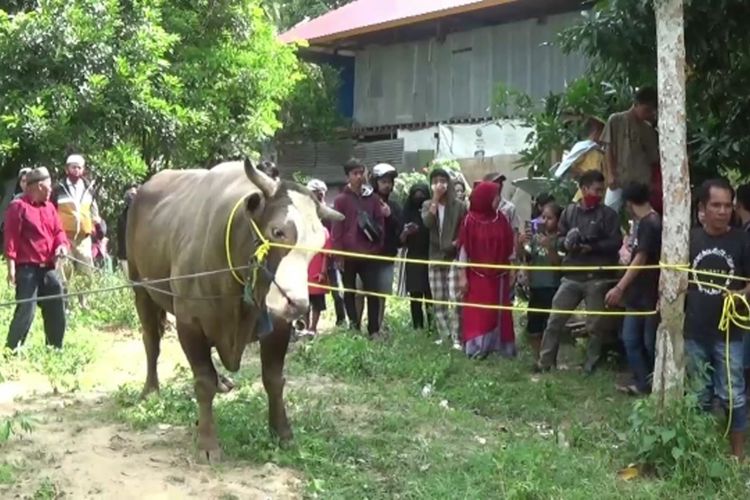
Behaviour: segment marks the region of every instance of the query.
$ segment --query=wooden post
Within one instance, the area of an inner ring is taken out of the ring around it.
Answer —
[[[656,0],[655,5],[658,56],[659,121],[661,168],[663,183],[664,206],[662,262],[674,265],[688,263],[691,197],[686,142],[686,93],[683,0]],[[661,274],[660,295],[661,324],[657,334],[656,357],[653,386],[653,394],[663,403],[672,397],[681,397],[684,384],[685,360],[683,343],[684,301],[688,278],[687,273],[664,268]]]

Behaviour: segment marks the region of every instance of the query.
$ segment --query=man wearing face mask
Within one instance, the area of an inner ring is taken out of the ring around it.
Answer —
[[[584,173],[578,181],[583,196],[580,202],[569,205],[562,214],[559,222],[561,249],[566,253],[562,263],[563,267],[615,266],[618,262],[618,254],[622,241],[618,214],[612,209],[601,204],[606,186],[603,173],[594,170]],[[602,311],[605,307],[605,295],[615,276],[612,271],[566,271],[562,274],[561,284],[553,299],[552,308],[558,310],[573,310],[584,300],[587,310]],[[547,371],[555,364],[562,331],[571,314],[551,313],[543,335],[540,359],[535,367],[535,371]],[[587,369],[592,370],[601,350],[603,322],[597,316],[587,316],[587,327],[590,337]]]
[[[423,222],[430,234],[429,260],[434,261],[453,261],[457,258],[459,230],[466,214],[466,206],[455,198],[455,193],[447,171],[437,167],[429,175],[433,198],[424,203],[422,210]],[[453,301],[457,300],[459,287],[457,270],[454,266],[436,265],[429,265],[428,271],[431,291],[434,301]],[[435,304],[433,308],[437,331],[443,340],[451,340],[455,348],[460,349],[460,326],[457,308],[453,306]]]

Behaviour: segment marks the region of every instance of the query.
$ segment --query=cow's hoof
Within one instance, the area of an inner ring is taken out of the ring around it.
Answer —
[[[293,433],[290,427],[287,425],[277,429],[271,426],[271,434],[279,440],[279,444],[283,447],[290,445],[293,441]]]
[[[153,394],[158,396],[159,392],[159,384],[146,384],[143,389],[140,395],[140,400],[145,400]]]
[[[235,386],[234,382],[228,377],[222,375],[218,375],[217,387],[217,391],[224,394],[229,393]]]
[[[210,464],[219,464],[222,460],[222,453],[221,449],[217,447],[218,448],[203,450],[205,449],[201,449],[199,453],[200,459],[203,463]]]

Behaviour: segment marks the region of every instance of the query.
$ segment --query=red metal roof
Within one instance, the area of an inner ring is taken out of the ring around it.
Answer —
[[[523,0],[357,0],[309,21],[298,25],[279,36],[282,42],[291,42],[305,40],[312,44],[333,41],[344,37],[374,32],[424,21],[442,18],[459,13],[474,11],[505,4],[517,3]]]

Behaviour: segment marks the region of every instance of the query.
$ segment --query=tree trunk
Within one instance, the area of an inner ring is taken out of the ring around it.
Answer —
[[[662,262],[670,265],[685,264],[689,258],[689,238],[691,197],[686,144],[685,63],[683,0],[656,0],[655,5],[657,33],[660,149],[664,196],[664,212]],[[683,345],[684,301],[688,278],[687,273],[668,268],[662,270],[660,288],[661,323],[657,335],[656,358],[653,387],[655,396],[663,403],[671,397],[681,397],[684,384],[684,349]]]

